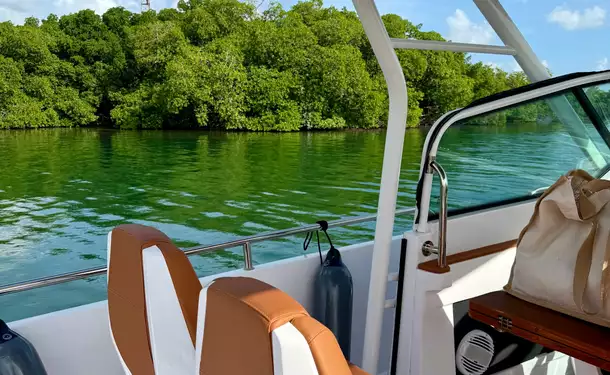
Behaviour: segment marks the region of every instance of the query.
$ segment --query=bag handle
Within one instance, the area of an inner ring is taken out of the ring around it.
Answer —
[[[607,266],[610,254],[608,244],[605,251],[604,260],[602,264],[602,274],[600,282],[600,291],[599,308],[593,309],[585,303],[585,293],[592,263],[593,252],[598,225],[597,219],[591,222],[591,229],[589,234],[579,249],[576,261],[573,282],[573,300],[580,311],[588,315],[596,315],[604,307],[606,300],[607,286],[609,279],[609,271]]]
[[[590,191],[590,194],[585,194],[587,202],[598,207],[607,203],[610,202],[610,181],[606,180],[596,179],[584,170],[577,169],[569,171],[566,175],[561,176],[555,183],[546,189],[538,199],[535,205],[534,212],[526,226],[521,230],[517,243],[517,247],[518,247],[525,234],[531,227],[538,217],[541,203],[555,190],[562,185],[567,183],[570,184],[570,178],[573,177],[581,178],[587,186],[587,190]],[[578,216],[583,219],[580,207],[580,203],[574,196],[578,212]],[[594,210],[594,208],[589,208],[589,211]],[[576,195],[572,187],[573,195]],[[597,214],[597,210],[593,215]]]
[[[585,184],[587,186],[584,188],[592,193],[596,193],[602,190],[609,189],[610,189],[610,180],[598,179],[594,179]]]
[[[572,172],[569,177],[570,185],[576,206],[578,217],[582,220],[588,220],[597,215],[610,200],[610,181],[601,179],[595,179],[583,171],[578,170]]]

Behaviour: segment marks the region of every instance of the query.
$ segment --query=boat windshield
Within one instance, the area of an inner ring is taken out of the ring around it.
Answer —
[[[605,136],[610,125],[610,84],[600,84],[519,104],[511,107],[458,121],[447,130],[440,141],[437,159],[447,172],[450,186],[449,201],[450,212],[465,212],[486,207],[492,207],[516,201],[531,199],[540,194],[561,175],[572,169],[583,169],[598,178],[607,172],[610,161],[610,149]],[[438,192],[433,192],[431,207],[438,207]],[[576,96],[580,94],[590,99],[584,101]],[[568,111],[572,112],[572,117],[561,116]]]
[[[610,83],[605,83],[603,84],[595,85],[585,88],[584,91],[587,97],[588,98],[598,114],[599,114],[603,123],[606,128],[610,128]]]

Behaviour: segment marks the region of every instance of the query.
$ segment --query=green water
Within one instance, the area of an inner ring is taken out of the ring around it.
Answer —
[[[330,132],[274,134],[194,132],[178,131],[124,132],[105,130],[56,129],[35,131],[0,131],[0,285],[106,264],[106,235],[115,225],[130,222],[156,226],[183,247],[221,242],[261,232],[310,224],[321,219],[330,220],[376,213],[385,132]],[[520,129],[505,128],[492,131],[477,129],[451,130],[442,141],[440,159],[449,171],[453,207],[521,194],[550,183],[562,172],[577,165],[584,154],[570,146],[565,134],[551,126]],[[105,299],[105,278],[101,277],[7,296],[0,298],[0,317],[10,320]],[[406,132],[398,207],[413,207],[425,130],[413,130]],[[258,264],[302,254],[303,236],[253,245],[254,262]],[[191,258],[199,276],[242,267],[241,248]],[[374,222],[330,231],[339,246],[373,239]],[[411,226],[411,216],[397,220],[396,234]],[[567,155],[556,160],[548,156],[560,145]],[[517,144],[533,145],[536,155],[529,149]]]

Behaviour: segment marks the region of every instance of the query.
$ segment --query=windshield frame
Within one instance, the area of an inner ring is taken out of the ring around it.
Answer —
[[[444,115],[431,127],[426,138],[422,155],[420,169],[420,175],[416,192],[416,201],[417,213],[414,224],[419,225],[422,211],[422,203],[429,206],[430,199],[422,200],[424,190],[428,195],[431,193],[431,186],[432,180],[426,178],[426,167],[429,161],[436,158],[440,141],[449,127],[462,120],[507,109],[543,99],[555,97],[561,97],[562,94],[571,93],[575,96],[604,142],[610,149],[610,132],[587,96],[583,89],[592,86],[606,83],[610,83],[610,70],[601,72],[577,73],[560,76],[496,94],[478,100],[463,108],[455,110]],[[448,215],[452,216],[505,205],[518,202],[523,202],[537,199],[543,192],[526,196],[493,202],[484,205],[448,211]],[[605,166],[600,170],[600,178],[610,173],[610,161],[607,161]],[[437,214],[426,212],[424,221],[435,219]],[[428,206],[424,209],[429,210]]]

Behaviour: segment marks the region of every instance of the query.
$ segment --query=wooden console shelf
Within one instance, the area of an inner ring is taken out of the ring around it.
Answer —
[[[517,240],[512,240],[495,244],[447,256],[447,262],[449,266],[458,263],[481,257],[504,251],[516,246]],[[419,264],[418,269],[429,272],[440,274],[449,272],[449,267],[445,268],[440,268],[436,259],[428,261]]]
[[[501,331],[508,332],[531,342],[536,343],[553,350],[561,352],[605,370],[610,371],[610,329],[589,323],[536,305],[516,298],[503,291],[500,291],[470,299],[469,315],[474,319],[489,325]]]

